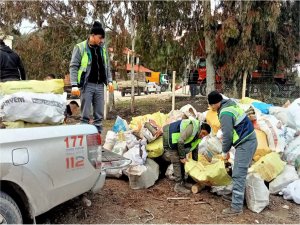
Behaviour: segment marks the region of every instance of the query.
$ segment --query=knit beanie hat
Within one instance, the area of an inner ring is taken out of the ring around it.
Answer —
[[[217,91],[212,91],[212,92],[208,94],[208,102],[211,106],[211,104],[215,104],[221,102],[223,98],[221,94]]]
[[[91,29],[90,33],[93,34],[98,35],[102,35],[103,38],[105,38],[105,32],[103,28],[101,23],[97,21],[95,21]]]

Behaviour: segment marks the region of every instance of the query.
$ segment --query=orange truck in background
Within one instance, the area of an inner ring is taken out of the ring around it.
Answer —
[[[161,86],[161,91],[163,92],[167,90],[169,86],[169,79],[167,74],[163,74],[160,72],[152,72],[148,74],[146,74],[145,80],[146,78],[146,82],[154,82],[160,86]]]

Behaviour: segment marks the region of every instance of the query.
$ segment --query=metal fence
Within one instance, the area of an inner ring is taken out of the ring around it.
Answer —
[[[281,84],[270,81],[268,82],[250,83],[252,82],[247,83],[246,90],[246,96],[252,98],[262,101],[275,104],[283,104],[288,100],[292,101],[296,99],[296,98],[300,98],[300,86],[296,83],[289,83]],[[234,82],[228,83],[216,84],[216,89],[225,95],[229,97],[238,98],[242,97],[242,82]],[[199,83],[196,88],[196,96],[206,96],[206,84],[199,85]],[[190,91],[187,93],[190,94]]]

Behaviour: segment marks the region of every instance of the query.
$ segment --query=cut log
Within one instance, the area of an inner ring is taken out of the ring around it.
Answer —
[[[197,183],[193,185],[191,189],[192,193],[196,194],[197,193],[201,191],[203,188],[204,190],[205,185],[200,183]]]

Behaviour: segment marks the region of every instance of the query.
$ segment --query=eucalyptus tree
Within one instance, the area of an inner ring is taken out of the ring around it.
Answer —
[[[204,34],[205,44],[206,64],[206,84],[207,84],[206,88],[206,92],[207,94],[214,90],[215,90],[215,73],[213,59],[214,47],[213,42],[215,42],[215,38],[212,34],[211,29],[212,18],[211,11],[211,5],[210,1],[207,1],[203,0],[203,6],[204,10],[203,14],[204,18]]]
[[[225,47],[223,51],[215,54],[215,62],[219,67],[223,66],[220,72],[224,80],[228,80],[234,83],[234,88],[238,88],[237,87],[237,82],[241,77],[250,75],[253,70],[257,67],[262,60],[265,60],[272,65],[272,72],[275,73],[279,66],[288,66],[294,58],[293,54],[295,50],[299,50],[299,43],[297,43],[297,36],[299,37],[299,18],[299,2],[289,1],[282,2],[274,1],[221,1],[219,8],[223,9],[216,15],[216,20],[221,22],[221,29],[216,30],[216,35],[219,35]],[[237,89],[234,94],[237,95]]]
[[[68,66],[72,50],[75,44],[87,38],[90,27],[94,19],[106,22],[101,16],[107,13],[111,8],[107,6],[112,1],[103,1],[99,2],[91,1],[72,1],[50,0],[40,0],[38,1],[5,1],[0,3],[0,7],[1,13],[0,18],[1,30],[9,34],[16,34],[14,46],[16,50],[24,60],[25,67],[30,79],[40,79],[48,73],[64,74],[68,73]],[[24,19],[28,20],[34,27],[34,31],[26,35],[20,35],[20,25]]]
[[[200,15],[201,8],[199,5],[198,1],[154,1],[148,3],[147,7],[143,11],[139,12],[138,16],[139,24],[137,34],[137,50],[143,57],[143,62],[148,65],[152,69],[158,71],[167,71],[176,70],[180,76],[185,69],[184,62],[188,60],[197,46],[198,41],[202,38],[203,34],[201,27],[203,27],[203,21]]]

